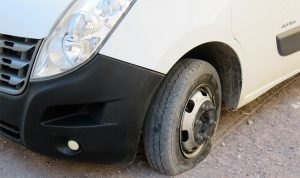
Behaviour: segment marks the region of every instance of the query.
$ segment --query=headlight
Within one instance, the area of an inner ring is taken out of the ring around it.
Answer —
[[[84,63],[102,46],[106,39],[123,16],[135,0],[77,0],[74,4],[58,24],[49,37],[44,42],[36,60],[32,74],[32,79],[38,79],[52,76],[67,72]]]

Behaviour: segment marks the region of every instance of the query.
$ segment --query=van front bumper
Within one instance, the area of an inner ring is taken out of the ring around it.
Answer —
[[[34,82],[30,82],[23,94],[16,96],[0,93],[0,133],[24,145],[30,149],[50,156],[68,158],[72,158],[85,161],[94,161],[104,163],[127,163],[133,161],[136,154],[143,122],[149,105],[154,94],[164,77],[164,75],[107,57],[98,55],[86,65],[74,72],[65,76],[50,80]],[[79,143],[80,147],[79,151],[72,151],[68,146],[68,140],[73,140]]]

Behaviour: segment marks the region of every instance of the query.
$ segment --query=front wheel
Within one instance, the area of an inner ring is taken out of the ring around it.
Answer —
[[[194,167],[208,155],[211,149],[211,141],[217,127],[219,121],[221,101],[221,89],[220,80],[217,72],[212,65],[204,61],[195,59],[184,59],[175,65],[166,77],[153,100],[148,112],[144,129],[144,140],[145,152],[148,160],[153,168],[162,173],[170,175],[177,175]]]

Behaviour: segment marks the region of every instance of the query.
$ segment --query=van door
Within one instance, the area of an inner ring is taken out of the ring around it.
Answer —
[[[281,60],[284,61],[285,65],[287,71],[291,71],[296,70],[300,68],[300,1],[298,0],[293,0],[288,2],[288,4],[285,9],[283,9],[280,16],[279,21],[281,25],[278,29],[277,41],[278,51],[281,56]]]
[[[277,46],[277,36],[284,31],[292,28],[293,27],[288,27],[284,30],[282,28],[284,23],[292,22],[294,27],[295,26],[299,25],[299,14],[300,4],[299,0],[250,0],[231,0],[232,6],[232,31],[235,38],[243,48],[246,56],[246,59],[242,61],[244,77],[244,96],[251,98],[255,98],[279,82],[290,73],[296,70],[300,65],[300,61],[299,54],[293,54],[294,59],[298,55],[299,61],[286,59],[291,57],[283,57],[279,54]],[[294,67],[291,66],[294,62]]]

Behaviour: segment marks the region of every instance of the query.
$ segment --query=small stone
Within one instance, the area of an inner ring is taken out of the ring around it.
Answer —
[[[247,123],[249,125],[253,125],[255,123],[251,120],[248,120]]]
[[[223,146],[223,147],[227,145],[223,142],[222,143],[221,145]]]
[[[242,156],[240,155],[239,154],[237,158],[240,159],[241,159]]]
[[[270,152],[274,150],[271,148],[269,148],[268,151],[270,151]]]
[[[297,109],[299,109],[300,107],[300,103],[295,103],[297,104],[292,104],[292,108]]]
[[[47,161],[46,164],[47,167],[51,167],[52,165],[53,164],[49,161]]]
[[[251,113],[247,112],[240,112],[244,115],[251,115]]]
[[[269,124],[274,127],[275,125],[276,127],[276,123],[274,123],[270,122]]]
[[[7,144],[7,141],[2,142],[5,144]]]

